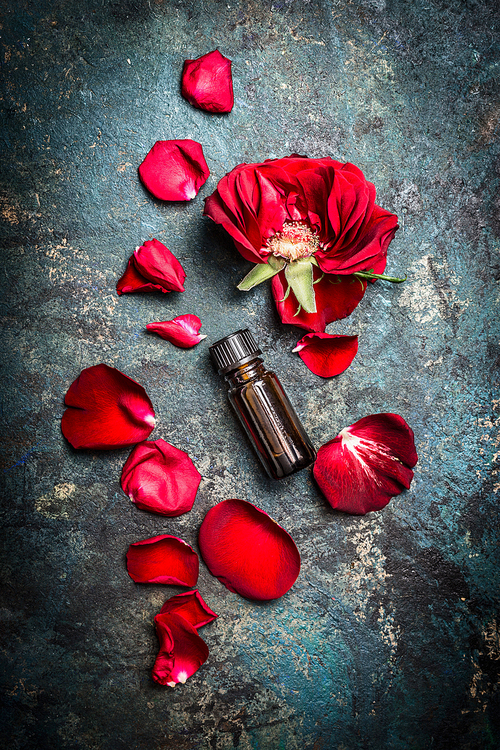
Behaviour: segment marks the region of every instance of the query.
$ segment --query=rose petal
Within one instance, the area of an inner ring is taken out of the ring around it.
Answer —
[[[157,198],[162,200],[175,201],[191,200],[196,196],[200,188],[206,181],[210,172],[204,157],[201,143],[188,139],[183,140],[173,140],[157,141],[149,152],[139,168],[139,176],[145,187]]]
[[[324,331],[327,324],[344,318],[351,314],[361,300],[365,292],[367,285],[366,281],[361,280],[354,276],[343,276],[332,274],[324,274],[318,269],[314,267],[313,271],[315,296],[317,313],[308,313],[301,309],[292,290],[286,295],[288,285],[283,271],[273,277],[272,282],[272,292],[281,321],[285,324],[290,324],[311,331]]]
[[[191,546],[179,538],[169,535],[160,535],[130,545],[127,554],[127,570],[131,578],[137,583],[159,583],[192,587],[196,584],[199,570],[199,561],[198,556]]]
[[[362,515],[383,508],[393,496],[400,494],[404,488],[409,488],[413,475],[411,469],[417,462],[418,458],[415,448],[413,432],[402,417],[396,414],[386,413],[367,416],[349,427],[343,429],[338,436],[324,445],[319,449],[314,467],[314,476],[320,488],[333,508],[350,513]]]
[[[133,257],[135,266],[138,272],[149,281],[160,286],[165,291],[184,291],[183,285],[186,275],[182,266],[178,260],[164,244],[154,239],[146,242],[135,250]]]
[[[146,439],[155,425],[155,414],[150,400],[143,387],[116,369],[103,363],[83,370],[70,387],[65,397],[65,402],[68,407],[62,416],[61,427],[64,436],[74,448],[106,449],[127,447]]]
[[[208,647],[192,625],[183,617],[175,613],[170,614],[158,614],[154,620],[157,634],[160,644],[160,649],[152,671],[152,678],[161,685],[167,685],[173,687],[178,683],[185,683],[188,678],[193,675],[206,660],[209,654]]]
[[[335,376],[346,370],[353,360],[358,350],[358,336],[332,335],[325,333],[308,333],[301,339],[293,350],[298,353],[302,360],[313,373],[324,378]]]
[[[194,60],[185,60],[182,77],[181,94],[193,106],[209,112],[220,113],[226,113],[231,111],[234,101],[231,71],[231,60],[224,57],[217,49]]]
[[[201,554],[211,573],[216,577],[230,590],[250,599],[262,600],[277,599],[287,592],[296,580],[300,570],[300,556],[296,546],[289,534],[264,512],[248,502],[238,499],[229,499],[219,503],[207,513],[199,531],[199,543]]]
[[[188,455],[161,439],[143,442],[134,448],[123,468],[121,478],[122,489],[139,508],[167,516],[178,516],[191,510],[202,477]]]
[[[201,321],[196,315],[186,314],[177,317],[170,321],[157,322],[146,325],[147,330],[156,333],[173,344],[181,348],[189,348],[193,347],[202,341],[207,336],[198,333],[201,327]]]
[[[169,290],[162,288],[159,284],[154,284],[142,275],[138,270],[135,263],[135,258],[132,254],[128,262],[127,269],[117,283],[116,287],[118,295],[126,293],[145,292],[160,291],[165,293]]]
[[[160,614],[164,614],[175,613],[185,618],[191,625],[197,629],[211,622],[219,616],[212,611],[204,601],[196,588],[196,590],[181,593],[174,596],[167,600],[161,609]]]

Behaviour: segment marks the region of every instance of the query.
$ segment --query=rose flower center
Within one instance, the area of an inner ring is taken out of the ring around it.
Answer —
[[[282,230],[276,234],[267,241],[267,246],[274,256],[283,258],[290,262],[311,256],[319,248],[319,240],[317,236],[309,227],[302,223],[297,221],[284,222]]]

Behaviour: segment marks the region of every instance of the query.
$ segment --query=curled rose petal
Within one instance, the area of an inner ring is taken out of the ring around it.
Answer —
[[[146,242],[135,250],[133,257],[136,269],[141,275],[153,283],[159,286],[165,291],[184,291],[183,285],[186,275],[182,266],[178,260],[164,244],[154,239]]]
[[[198,577],[199,567],[199,561],[198,556],[191,546],[179,538],[169,535],[160,535],[130,545],[127,554],[127,570],[131,578],[137,583],[159,583],[191,587],[195,585]]]
[[[144,440],[148,437],[155,425],[155,414],[150,400],[143,387],[116,369],[103,363],[83,370],[70,387],[65,397],[67,408],[62,416],[61,427],[64,436],[74,448],[105,449],[126,447]]]
[[[338,436],[324,445],[319,449],[314,467],[314,476],[320,488],[333,508],[350,513],[362,515],[383,508],[393,496],[400,494],[404,488],[409,488],[413,475],[412,469],[417,462],[418,458],[415,448],[413,432],[401,416],[388,413],[367,416],[349,427],[343,429]]]
[[[201,554],[211,573],[221,581],[229,590],[250,599],[267,600],[279,598],[289,590],[297,578],[300,570],[300,556],[296,546],[289,534],[266,513],[248,502],[238,499],[230,499],[221,502],[208,511],[199,531],[199,543]]]
[[[367,282],[351,275],[343,276],[332,274],[323,274],[318,268],[314,268],[314,287],[317,313],[306,313],[298,304],[292,289],[288,289],[288,284],[283,270],[272,278],[272,292],[280,319],[285,324],[290,324],[311,331],[323,332],[329,323],[342,319],[350,315],[362,299],[367,286]]]
[[[139,168],[139,176],[145,187],[158,199],[171,201],[181,201],[193,199],[210,174],[209,169],[205,160],[201,144],[188,138],[184,140],[173,140],[157,141],[149,152]]]
[[[176,595],[167,600],[161,609],[160,614],[167,614],[174,613],[179,615],[186,619],[191,625],[197,629],[211,622],[219,616],[212,611],[204,601],[197,589],[193,591],[185,592]]]
[[[324,378],[335,376],[346,370],[353,360],[358,350],[358,336],[334,335],[323,333],[308,333],[301,339],[293,350],[298,353],[302,360],[313,373]]]
[[[178,516],[191,510],[202,477],[188,455],[161,439],[154,441],[143,442],[136,446],[127,460],[122,470],[121,483],[122,489],[139,508],[167,516]]]
[[[231,111],[234,101],[231,71],[231,60],[224,57],[217,49],[194,60],[185,60],[183,69],[181,89],[182,96],[193,106],[206,111],[216,113],[226,113]]]
[[[135,258],[133,254],[129,259],[127,267],[124,273],[117,283],[116,287],[118,295],[137,292],[148,292],[157,291],[165,292],[169,291],[158,284],[154,284],[142,275],[138,270],[135,263]]]
[[[189,348],[193,347],[202,341],[207,336],[199,333],[201,326],[201,321],[196,315],[186,314],[177,317],[170,321],[157,322],[146,325],[147,330],[156,333],[173,344],[181,348]]]
[[[209,654],[209,650],[206,644],[198,634],[196,629],[183,617],[176,613],[157,615],[154,620],[157,634],[160,644],[160,649],[152,671],[152,676],[155,681],[162,685],[173,687],[178,683],[185,683],[188,678],[193,675],[206,660]]]

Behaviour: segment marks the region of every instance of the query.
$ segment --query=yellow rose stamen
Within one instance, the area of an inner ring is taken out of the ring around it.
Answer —
[[[284,222],[282,230],[268,240],[267,246],[271,251],[274,256],[283,258],[290,262],[313,255],[319,247],[319,239],[315,233],[306,225],[297,221]]]

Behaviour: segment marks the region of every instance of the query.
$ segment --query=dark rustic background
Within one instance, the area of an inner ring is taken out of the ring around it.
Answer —
[[[498,392],[496,284],[499,254],[499,6],[495,0],[209,1],[128,0],[2,0],[2,232],[3,416],[4,424],[2,533],[2,746],[11,750],[279,750],[494,750],[500,746],[498,476],[495,469]],[[267,283],[245,295],[234,288],[249,268],[222,230],[202,217],[203,200],[234,165],[296,153],[354,161],[377,186],[379,204],[399,214],[401,227],[389,250],[388,272],[409,277],[405,285],[373,284],[352,316],[327,330],[360,334],[359,354],[345,374],[327,381],[314,376],[291,351],[302,332],[279,323]],[[261,344],[268,364],[278,371],[317,447],[363,415],[385,411],[399,412],[414,429],[420,459],[412,487],[383,510],[360,519],[331,511],[307,472],[277,483],[264,476],[226,405],[224,388],[208,361],[208,344],[239,327],[249,327]],[[133,584],[123,560],[129,543],[161,533],[177,534],[196,547],[198,527],[208,508],[227,497],[243,497],[267,511],[292,534],[302,554],[302,573],[292,590],[277,602],[257,604],[230,593],[201,566],[199,590],[221,617],[202,631],[210,649],[209,661],[183,686],[160,688],[149,675],[158,648],[151,620],[174,588]],[[204,477],[192,513],[171,520],[137,510],[121,492],[118,476],[129,451],[74,452],[59,432],[65,391],[83,368],[102,362],[115,366],[147,388],[159,418],[154,434],[189,452]],[[144,191],[136,169],[156,139],[192,138],[202,143],[212,176],[189,204],[160,203]],[[135,247],[153,236],[166,243],[187,271],[185,294],[116,296],[115,285]],[[235,107],[228,116],[214,116],[192,108],[179,94],[182,64],[217,47],[233,61]],[[194,350],[180,350],[145,332],[145,324],[185,313],[199,314],[208,338]]]

